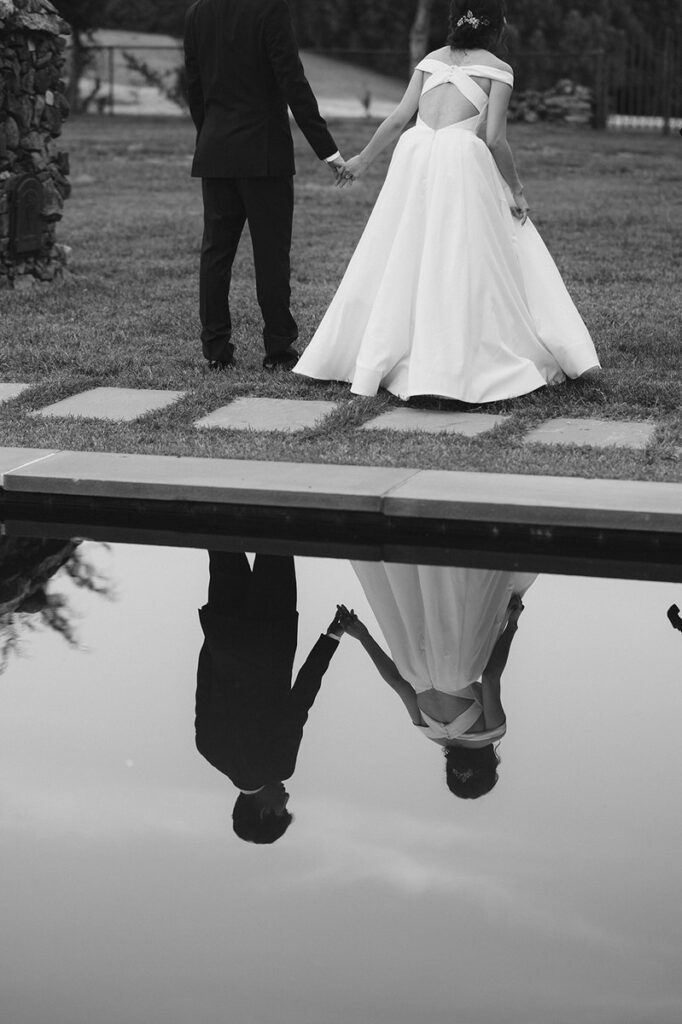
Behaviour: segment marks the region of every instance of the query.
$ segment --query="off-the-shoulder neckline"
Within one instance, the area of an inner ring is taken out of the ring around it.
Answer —
[[[433,54],[428,54],[424,59],[434,60],[452,67],[480,66],[489,67],[495,70],[512,74],[514,73],[512,66],[499,58],[495,58],[495,55],[486,50],[481,50],[481,54],[487,54],[491,57],[499,61],[499,64],[486,63],[473,61],[469,64],[455,64],[454,62],[445,60],[441,57],[434,56]],[[437,51],[442,53],[446,49],[452,54],[452,50],[448,47],[444,47]]]

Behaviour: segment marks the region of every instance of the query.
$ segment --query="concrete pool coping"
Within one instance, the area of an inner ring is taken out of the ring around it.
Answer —
[[[47,498],[104,499],[241,506],[373,513],[389,517],[470,521],[682,534],[682,484],[575,478],[493,474],[327,464],[293,463],[14,448],[0,448],[0,479],[2,504],[7,508],[21,501],[35,503]]]

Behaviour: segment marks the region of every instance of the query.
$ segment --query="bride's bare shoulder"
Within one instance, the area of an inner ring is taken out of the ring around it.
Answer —
[[[482,51],[481,55],[484,59],[485,63],[500,70],[513,74],[513,69],[511,65],[502,60],[492,53],[488,51]]]
[[[450,47],[446,45],[427,54],[425,59],[448,60],[451,53]]]

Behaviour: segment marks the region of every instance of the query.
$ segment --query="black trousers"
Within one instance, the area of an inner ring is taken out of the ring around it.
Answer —
[[[244,616],[250,618],[274,619],[296,612],[297,592],[294,557],[256,554],[252,570],[245,553],[209,551],[209,565],[210,569],[208,599],[208,604],[214,612],[232,616]]]
[[[244,226],[248,222],[252,241],[258,301],[264,321],[263,339],[267,356],[286,350],[298,336],[298,329],[290,311],[290,255],[294,202],[293,177],[265,177],[261,178],[202,178],[204,229],[200,265],[200,303],[201,335],[203,354],[208,360],[228,360],[235,349],[231,342],[232,324],[229,301],[232,267]]]

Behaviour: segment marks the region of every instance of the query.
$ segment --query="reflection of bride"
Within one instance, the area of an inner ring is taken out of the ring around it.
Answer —
[[[472,798],[491,790],[497,780],[498,758],[493,744],[506,733],[506,721],[500,695],[501,678],[524,605],[521,598],[537,577],[533,574],[449,567],[357,562],[352,563],[391,652],[390,659],[353,613],[346,631],[360,641],[382,677],[401,698],[414,724],[424,735],[445,748],[447,784],[457,796]]]

